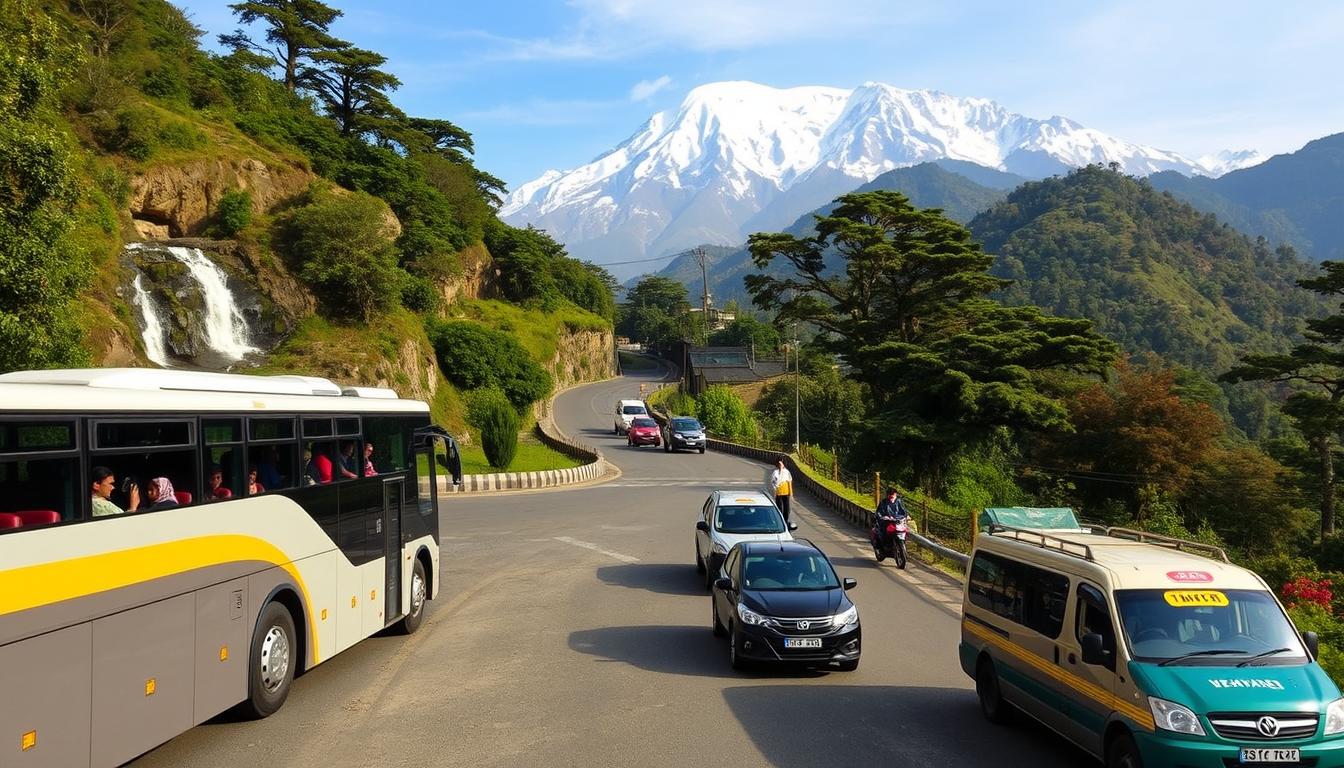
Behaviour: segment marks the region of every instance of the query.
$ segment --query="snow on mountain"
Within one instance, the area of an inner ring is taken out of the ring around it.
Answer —
[[[852,90],[824,87],[773,88],[749,82],[719,82],[694,88],[675,112],[658,112],[625,142],[588,164],[566,172],[550,171],[510,193],[500,213],[509,224],[541,226],[566,244],[572,255],[605,264],[673,253],[701,243],[737,244],[751,232],[785,226],[802,214],[892,169],[947,157],[1033,178],[1039,178],[1091,163],[1118,163],[1127,174],[1146,175],[1165,170],[1213,176],[1259,161],[1256,152],[1223,153],[1193,161],[1171,152],[1128,143],[1058,116],[1043,121],[1018,115],[987,99],[956,97],[936,91],[903,89],[871,82]]]
[[[1218,177],[1236,170],[1258,165],[1267,159],[1264,155],[1255,150],[1225,150],[1215,154],[1202,156],[1196,161],[1207,171],[1203,174],[1212,177]]]

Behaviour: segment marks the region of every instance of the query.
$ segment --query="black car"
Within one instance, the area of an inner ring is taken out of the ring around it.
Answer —
[[[826,556],[812,543],[802,539],[782,542],[741,542],[729,551],[722,570],[724,576],[715,581],[712,597],[712,623],[715,636],[729,635],[731,665],[738,670],[750,661],[793,662],[811,665],[837,664],[844,671],[857,669],[861,650],[861,633],[857,609],[845,592],[856,585],[854,578],[839,579]]]
[[[697,450],[701,453],[705,453],[706,439],[703,427],[695,418],[680,416],[672,416],[663,427],[663,440],[665,451],[670,452],[676,449],[683,449]]]

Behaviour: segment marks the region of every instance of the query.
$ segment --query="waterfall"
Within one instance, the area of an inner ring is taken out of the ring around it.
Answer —
[[[139,306],[142,321],[144,326],[143,337],[147,356],[156,364],[162,367],[169,367],[170,364],[165,344],[165,330],[151,299],[143,287],[141,274],[137,274],[132,285],[135,291],[134,302]]]

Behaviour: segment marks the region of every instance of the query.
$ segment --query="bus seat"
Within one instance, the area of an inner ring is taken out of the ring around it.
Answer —
[[[212,492],[212,497],[216,500],[222,500],[231,499],[233,495],[229,488],[221,486]]]
[[[180,505],[191,505],[193,497],[191,492],[181,491],[175,491],[174,495]]]
[[[17,514],[10,513],[0,513],[0,529],[9,529],[22,527],[23,523]]]
[[[59,512],[52,510],[21,510],[12,513],[20,519],[22,524],[26,526],[43,525],[61,522],[61,516]]]

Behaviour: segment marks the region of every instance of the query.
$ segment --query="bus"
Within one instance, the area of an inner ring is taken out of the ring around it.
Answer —
[[[283,705],[294,677],[379,631],[414,632],[440,588],[437,505],[441,482],[461,483],[461,462],[449,433],[431,424],[428,405],[380,388],[341,387],[326,379],[296,376],[258,376],[149,369],[21,371],[0,375],[0,762],[4,766],[116,766],[235,706],[252,716],[265,717]]]

